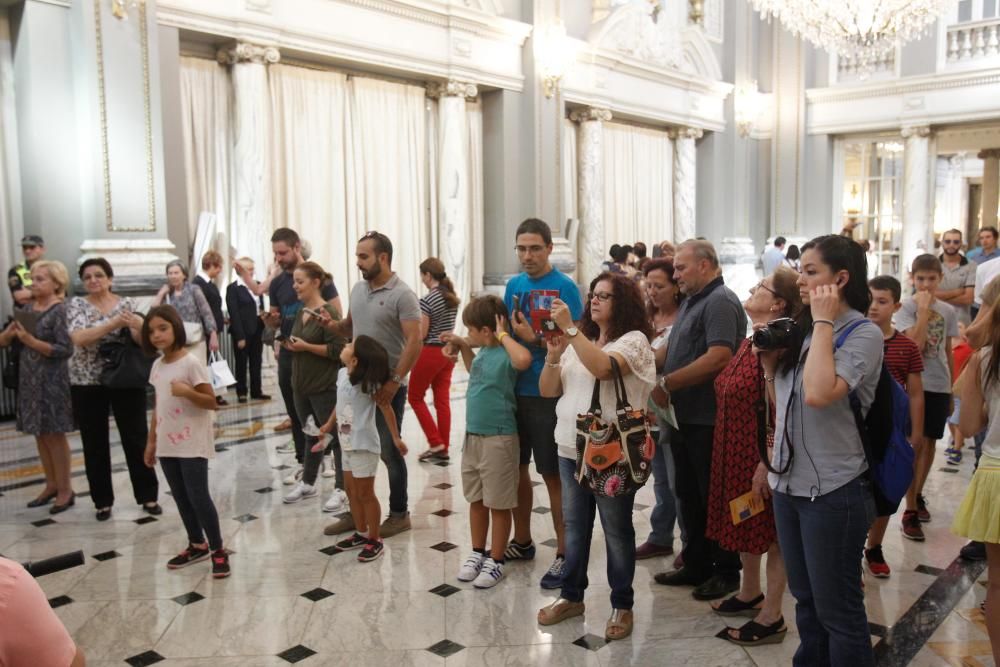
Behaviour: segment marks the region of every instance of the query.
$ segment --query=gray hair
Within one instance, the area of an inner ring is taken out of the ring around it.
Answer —
[[[189,278],[189,272],[188,268],[185,263],[178,259],[171,261],[167,264],[165,268],[165,272],[169,272],[169,269],[176,266],[181,270],[185,277],[185,279]]]
[[[697,260],[707,260],[713,268],[719,268],[719,262],[717,253],[712,243],[706,240],[698,239],[690,239],[681,243],[677,248],[678,255],[683,249],[687,249],[695,256]]]

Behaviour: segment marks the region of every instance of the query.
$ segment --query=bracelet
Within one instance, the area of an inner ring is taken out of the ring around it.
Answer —
[[[502,341],[505,336],[509,336],[509,335],[506,331],[502,331],[497,334],[497,338],[498,342],[502,343]]]
[[[769,383],[773,383],[775,380],[774,376],[770,376],[770,377],[765,374],[766,375],[763,375],[764,380]]]
[[[813,325],[821,323],[829,324],[832,327],[836,326],[835,325],[833,321],[828,319],[817,319],[813,320]]]
[[[560,368],[560,363],[558,362],[551,362],[547,356],[545,359],[545,366],[552,368]]]

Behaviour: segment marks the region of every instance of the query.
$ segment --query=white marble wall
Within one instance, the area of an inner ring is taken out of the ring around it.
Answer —
[[[696,222],[697,155],[696,140],[702,137],[702,130],[695,128],[678,128],[670,132],[675,142],[673,180],[674,224],[672,237],[675,243],[697,237]]]

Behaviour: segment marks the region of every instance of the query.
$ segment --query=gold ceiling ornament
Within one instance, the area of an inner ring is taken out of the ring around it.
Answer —
[[[754,8],[765,18],[776,17],[783,26],[792,33],[805,39],[821,49],[858,63],[858,70],[863,73],[869,72],[892,51],[901,44],[922,37],[945,10],[950,0],[749,0]]]

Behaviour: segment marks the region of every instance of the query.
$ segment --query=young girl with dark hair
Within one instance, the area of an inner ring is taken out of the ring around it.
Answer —
[[[162,355],[154,362],[150,374],[150,382],[155,390],[155,405],[151,419],[144,460],[148,467],[154,468],[158,457],[188,536],[189,547],[167,562],[168,569],[177,569],[211,557],[213,578],[229,577],[230,571],[228,555],[224,549],[217,510],[210,495],[208,477],[208,460],[215,457],[212,412],[218,408],[208,371],[202,359],[185,350],[186,337],[183,320],[174,307],[164,305],[151,308],[142,327],[142,346],[149,353],[158,352]]]
[[[428,447],[419,457],[419,461],[429,461],[435,459],[448,460],[451,418],[450,401],[450,384],[455,361],[443,353],[442,335],[450,334],[454,328],[458,305],[460,300],[451,281],[446,274],[444,265],[438,258],[430,257],[419,264],[422,284],[429,290],[427,295],[420,299],[422,349],[419,357],[411,373],[407,396],[408,401],[416,416],[427,439]],[[430,387],[433,394],[436,417],[432,416],[423,397]]]
[[[785,559],[789,588],[796,600],[796,619],[801,643],[792,661],[798,667],[821,665],[873,666],[874,660],[861,583],[861,557],[866,535],[875,514],[868,464],[847,393],[854,392],[866,413],[872,403],[881,372],[884,339],[878,325],[862,320],[870,302],[864,249],[849,238],[830,234],[804,244],[798,285],[805,309],[797,319],[802,342],[782,351],[758,351],[768,394],[776,408],[775,439],[769,479],[780,549]],[[854,326],[838,348],[834,345],[850,326]]]
[[[337,376],[337,407],[320,430],[323,434],[338,431],[343,452],[344,479],[355,527],[354,534],[334,545],[337,552],[359,549],[358,561],[369,562],[381,557],[384,549],[380,533],[381,507],[374,490],[375,477],[380,459],[381,446],[375,417],[376,409],[381,410],[394,442],[401,455],[407,454],[407,447],[400,437],[394,413],[388,404],[375,404],[374,394],[390,377],[389,355],[381,344],[369,336],[361,335],[343,347],[340,356],[342,365]]]

